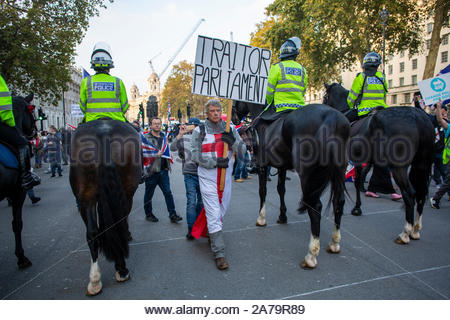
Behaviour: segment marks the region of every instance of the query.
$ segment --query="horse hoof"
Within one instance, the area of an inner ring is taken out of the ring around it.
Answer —
[[[262,224],[258,222],[256,222],[256,226],[261,227],[266,227],[267,224],[266,223]]]
[[[93,283],[90,282],[88,285],[87,291],[86,294],[88,296],[95,296],[99,294],[102,290],[102,284],[100,280],[99,282]]]
[[[395,240],[395,243],[402,245],[406,245],[410,242],[405,242],[401,237],[397,237]]]
[[[277,223],[280,224],[287,224],[287,218],[281,219],[282,218],[278,218]]]
[[[333,254],[338,254],[340,253],[340,249],[338,249],[335,251],[333,251],[333,250],[329,245],[326,250],[328,253]]]
[[[133,240],[133,238],[131,234],[130,232],[128,235],[127,241],[128,239],[128,243],[129,242]]]
[[[17,262],[17,264],[19,268],[20,269],[24,269],[29,267],[33,265],[32,264],[30,260],[28,258],[24,257],[24,258]]]
[[[311,270],[315,268],[317,266],[309,266],[305,260],[304,259],[301,263],[301,267],[306,270]]]
[[[418,233],[411,233],[409,236],[410,239],[413,240],[420,240],[420,233],[416,232]]]
[[[352,215],[357,216],[361,216],[362,214],[362,210],[359,208],[354,208],[351,212]]]
[[[124,282],[130,279],[130,275],[129,271],[125,276],[122,277],[118,271],[116,271],[115,277],[117,282]]]

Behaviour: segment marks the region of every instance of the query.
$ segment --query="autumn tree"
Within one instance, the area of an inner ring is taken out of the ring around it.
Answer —
[[[270,46],[274,53],[278,52],[283,41],[292,36],[298,36],[302,41],[302,47],[298,59],[305,67],[309,75],[309,86],[320,88],[323,82],[338,78],[341,70],[350,68],[357,61],[362,62],[364,55],[370,51],[382,52],[382,27],[379,17],[379,12],[385,7],[390,13],[386,34],[387,52],[391,54],[408,48],[411,55],[418,51],[421,40],[420,31],[423,24],[417,5],[413,1],[407,0],[388,1],[384,0],[345,0],[337,1],[315,0],[276,0],[266,8],[267,19],[273,19],[274,23],[266,30],[264,39]],[[254,35],[258,35],[260,28]]]
[[[43,100],[56,104],[71,79],[70,74],[70,67],[74,64],[75,48],[82,40],[89,25],[89,18],[99,15],[99,8],[106,8],[105,2],[113,2],[111,0],[0,0],[0,73],[4,78],[11,90],[16,90],[22,92],[33,92]]]

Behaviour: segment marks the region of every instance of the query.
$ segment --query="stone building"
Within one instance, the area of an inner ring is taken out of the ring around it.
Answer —
[[[70,124],[76,127],[83,117],[76,117],[72,116],[72,105],[79,105],[80,95],[80,87],[82,79],[82,68],[71,68],[71,77],[72,81],[67,84],[68,90],[63,92],[63,98],[61,98],[57,105],[51,105],[35,96],[33,102],[37,109],[41,108],[48,118],[42,121],[42,129],[44,130],[48,130],[49,126],[53,125],[57,128],[62,128],[64,125],[64,119],[66,124]],[[41,129],[40,120],[36,123],[39,130]]]
[[[132,121],[137,119],[139,111],[139,104],[142,103],[144,107],[145,119],[145,123],[148,120],[147,115],[146,107],[149,96],[153,95],[156,96],[159,105],[161,99],[161,95],[160,80],[158,75],[153,71],[147,80],[148,86],[148,91],[141,95],[139,89],[134,83],[131,88],[128,96],[129,108],[126,114],[128,121]]]

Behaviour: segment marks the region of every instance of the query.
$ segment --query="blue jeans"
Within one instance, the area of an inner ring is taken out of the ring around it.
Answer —
[[[248,176],[247,167],[246,169],[247,164],[250,160],[248,152],[246,152],[244,159],[244,161],[238,159],[238,157],[236,157],[236,162],[237,162],[234,175],[234,179],[236,180],[242,177],[244,179],[246,179]]]
[[[186,191],[187,204],[186,205],[186,217],[188,228],[192,228],[195,222],[203,207],[202,199],[200,189],[198,176],[190,174],[185,174],[184,179]]]
[[[170,216],[176,214],[174,201],[172,193],[170,187],[170,183],[169,179],[168,170],[162,170],[161,172],[155,173],[145,179],[144,209],[145,214],[148,215],[153,214],[152,207],[152,199],[156,186],[159,186],[164,195],[167,208]]]
[[[55,175],[57,169],[59,175],[63,174],[62,173],[61,162],[61,157],[59,152],[49,152],[48,155],[49,157],[49,161],[51,165],[51,171],[52,175]]]

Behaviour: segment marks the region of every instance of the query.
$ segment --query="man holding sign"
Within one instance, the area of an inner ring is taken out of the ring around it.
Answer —
[[[206,216],[206,223],[209,234],[211,248],[214,254],[216,265],[219,270],[223,270],[228,268],[228,264],[225,258],[225,245],[222,231],[223,219],[229,204],[231,193],[231,173],[233,166],[232,151],[224,158],[224,145],[225,143],[235,152],[237,157],[243,157],[246,151],[245,145],[233,126],[229,132],[226,132],[226,126],[225,121],[221,120],[222,108],[220,101],[216,100],[209,100],[205,106],[207,118],[204,125],[198,127],[194,130],[191,142],[192,160],[198,164],[198,174],[201,194],[204,206],[204,209],[194,225],[191,235],[198,239],[204,231],[199,225]],[[222,190],[220,186],[221,176],[225,173],[225,183]]]

